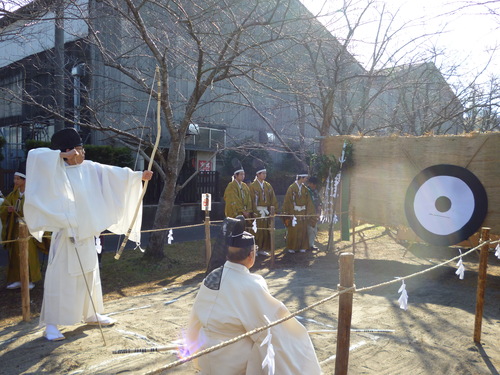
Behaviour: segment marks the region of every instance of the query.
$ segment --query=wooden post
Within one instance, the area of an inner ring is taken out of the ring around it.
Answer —
[[[271,259],[270,264],[270,268],[274,268],[275,254],[275,207],[271,205],[270,210],[270,223],[269,227],[270,235]]]
[[[474,342],[480,343],[481,335],[482,320],[484,307],[484,300],[486,280],[487,271],[487,267],[489,248],[489,243],[485,243],[481,248],[480,253],[480,261],[478,273],[478,281],[476,297],[476,312],[475,316],[474,337]],[[489,240],[489,236],[490,228],[484,227],[482,229],[480,242],[484,242]]]
[[[356,221],[355,218],[355,207],[353,207],[352,210],[352,251],[354,255],[355,253],[356,248],[355,241]]]
[[[23,321],[30,322],[30,300],[29,277],[29,272],[28,249],[28,241],[29,235],[27,227],[25,223],[20,221],[19,224],[19,246],[20,268],[21,293],[22,301],[22,311]]]
[[[341,235],[341,241],[349,241],[350,229],[349,207],[350,193],[350,173],[344,171],[340,185],[341,185],[340,195],[341,207],[340,213]]]
[[[210,260],[211,254],[211,245],[210,224],[210,217],[209,213],[208,208],[205,208],[205,223],[204,221],[205,227],[205,264],[207,267]]]
[[[337,335],[336,360],[335,367],[335,375],[346,375],[348,372],[349,348],[350,344],[350,335],[352,314],[353,294],[351,291],[340,295],[339,300],[338,326]],[[339,277],[340,283],[337,290],[341,291],[350,288],[354,286],[354,266],[353,262],[354,258],[354,253],[342,253],[339,258]]]

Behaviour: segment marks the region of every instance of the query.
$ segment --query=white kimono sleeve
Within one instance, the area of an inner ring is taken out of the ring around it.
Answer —
[[[37,148],[29,151],[27,160],[26,175],[26,184],[24,210],[25,219],[30,233],[36,237],[40,232],[47,231],[56,231],[68,226],[68,221],[76,226],[75,211],[71,204],[73,197],[71,187],[65,172],[64,162],[60,156],[60,151],[56,151],[45,148]]]
[[[142,172],[136,170],[135,172],[128,168],[123,168],[104,165],[100,165],[103,169],[102,178],[102,190],[106,201],[109,205],[108,210],[118,213],[116,222],[107,228],[111,232],[117,234],[125,234],[132,223],[136,210],[138,209],[137,217],[133,224],[129,239],[138,243],[140,242],[140,236],[142,220],[142,204],[141,200],[142,186]]]
[[[272,343],[275,353],[275,374],[298,374],[319,375],[321,371],[314,348],[305,327],[293,318],[271,328],[272,338]],[[241,311],[241,318],[247,331],[267,324],[264,314],[271,321],[275,321],[289,315],[289,311],[284,304],[272,296],[267,289],[267,285],[262,277],[257,275],[252,275],[255,279],[260,279],[260,288],[256,288],[252,294],[251,303],[247,302],[250,297],[248,293],[243,293],[233,296],[238,300],[243,299],[239,303],[243,305],[245,298],[247,308]],[[262,372],[262,363],[266,355],[268,345],[260,345],[268,332],[264,331],[252,337],[255,342],[248,362],[246,374],[256,374]]]

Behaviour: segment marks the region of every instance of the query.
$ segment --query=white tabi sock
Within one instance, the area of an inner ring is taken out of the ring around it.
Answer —
[[[111,325],[115,323],[117,321],[116,320],[110,317],[97,313],[96,316],[92,316],[92,317],[87,319],[86,322],[89,324],[98,324],[99,321],[102,325]],[[97,319],[96,317],[97,315]]]
[[[64,335],[59,331],[56,325],[47,324],[44,334],[44,336],[47,340],[52,341],[59,341],[65,339]]]

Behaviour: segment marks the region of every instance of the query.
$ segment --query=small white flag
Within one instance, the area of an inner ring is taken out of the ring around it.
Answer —
[[[495,252],[495,256],[499,259],[500,259],[500,243],[498,244],[497,245],[495,249],[496,250]]]
[[[102,247],[100,237],[95,237],[95,243],[96,249],[98,254],[101,254],[102,250]]]
[[[170,229],[168,235],[168,244],[170,245],[172,242],[174,238],[173,237],[173,231],[174,230]]]
[[[346,139],[343,144],[342,152],[341,157],[339,160],[341,164],[345,162],[346,160],[345,155],[345,151],[347,143]]]
[[[408,295],[406,291],[406,288],[404,280],[402,280],[402,286],[399,288],[398,293],[401,293],[401,295],[398,300],[401,309],[407,310],[408,308]]]
[[[252,229],[256,234],[257,230],[257,225],[256,220],[254,220],[252,225]]]
[[[339,171],[336,176],[334,180],[334,185],[333,194],[333,198],[336,198],[337,196],[337,192],[338,184],[340,183],[341,177],[341,171]]]
[[[297,223],[297,220],[295,216],[294,216],[292,220],[292,226],[295,227]]]
[[[267,365],[268,369],[268,375],[274,375],[275,373],[275,353],[274,348],[272,342],[272,337],[271,330],[269,327],[267,335],[263,341],[260,346],[262,347],[267,344],[267,353],[262,363],[262,369],[264,369]],[[269,325],[270,322],[269,319],[264,314],[264,317]]]
[[[139,242],[136,242],[136,248],[135,246],[134,250],[139,250],[143,253],[146,252],[144,251],[146,250],[141,247]]]
[[[458,261],[456,267],[457,265],[457,269],[455,273],[457,275],[458,275],[460,280],[463,280],[464,278],[464,273],[465,269],[463,265],[462,258],[461,256]],[[462,254],[461,250],[459,249],[460,254]]]
[[[464,273],[465,269],[462,262],[462,259],[460,258],[457,264],[457,268],[458,267],[455,273],[457,275],[458,275],[460,280],[463,280],[464,278]]]

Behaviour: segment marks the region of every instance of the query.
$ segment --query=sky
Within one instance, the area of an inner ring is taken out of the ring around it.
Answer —
[[[378,0],[376,7],[380,10],[384,3],[387,11],[394,15],[393,28],[406,24],[405,28],[396,33],[396,37],[393,43],[389,45],[388,52],[395,52],[402,43],[428,33],[429,37],[419,39],[418,43],[410,44],[408,57],[424,54],[432,48],[437,48],[441,53],[435,64],[443,71],[447,71],[452,66],[458,66],[450,80],[468,82],[484,69],[493,55],[489,68],[481,75],[481,80],[486,81],[492,73],[500,77],[500,0],[494,4],[498,15],[487,14],[486,8],[478,6],[463,8],[465,1],[461,0]],[[376,21],[381,19],[380,12],[373,11],[363,17],[367,21],[355,34],[356,43],[350,51],[366,68],[369,64],[370,50],[370,42],[374,40]],[[318,12],[327,13],[345,3],[351,3],[346,14],[356,14],[356,7],[364,8],[369,0],[301,0],[314,14]],[[320,17],[323,23],[328,23],[332,16]],[[495,55],[491,52],[496,46],[499,50]],[[335,17],[339,17],[339,12],[330,13]],[[384,18],[386,25],[391,17]],[[341,36],[346,33],[339,31]],[[334,30],[333,35],[338,31]]]

